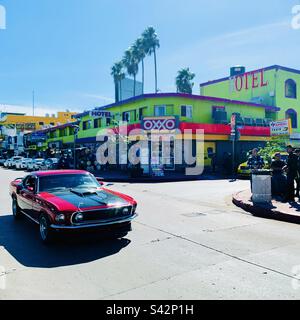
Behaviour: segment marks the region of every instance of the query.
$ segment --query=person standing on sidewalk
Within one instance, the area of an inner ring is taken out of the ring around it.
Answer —
[[[298,158],[294,153],[294,149],[291,145],[287,145],[287,152],[289,155],[287,160],[287,164],[284,168],[284,169],[287,173],[287,188],[285,197],[284,202],[294,202],[295,200],[295,180],[297,176],[298,172]]]
[[[297,169],[296,186],[296,192],[295,196],[300,200],[300,149],[296,149],[295,152],[296,155],[298,160],[297,161]]]
[[[258,154],[258,150],[259,149],[255,148],[252,151],[252,152],[248,159],[247,164],[247,165],[251,171],[250,181],[251,185],[251,192],[252,190],[252,172],[253,170],[262,169],[264,166],[264,162],[263,158],[259,155]]]
[[[280,152],[279,152],[275,154],[274,159],[273,159],[271,164],[272,174],[272,196],[276,197],[280,197],[280,201],[284,198],[286,191],[286,178],[284,174],[283,169],[286,165],[285,161],[282,160]]]

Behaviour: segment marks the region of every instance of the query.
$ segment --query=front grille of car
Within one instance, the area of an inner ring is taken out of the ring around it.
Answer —
[[[121,218],[123,218],[130,217],[133,213],[132,206],[127,206],[125,207],[113,208],[96,210],[88,211],[77,212],[73,214],[71,219],[71,223],[77,225],[84,224],[97,223],[102,221],[117,220]],[[76,220],[76,216],[79,212],[83,215],[83,219],[79,221]],[[128,209],[128,213],[123,212],[126,207]]]

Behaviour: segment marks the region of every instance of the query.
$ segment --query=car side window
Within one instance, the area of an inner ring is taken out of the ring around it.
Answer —
[[[34,176],[31,176],[27,177],[24,181],[24,186],[26,189],[31,188],[33,188],[33,191],[37,190],[36,189],[36,178]]]

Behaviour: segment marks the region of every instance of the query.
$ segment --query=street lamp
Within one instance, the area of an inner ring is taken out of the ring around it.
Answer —
[[[73,125],[71,126],[74,130],[74,142],[73,146],[74,152],[73,150],[74,156],[74,169],[76,169],[76,141],[78,137],[78,133],[80,130],[80,126],[78,125]]]

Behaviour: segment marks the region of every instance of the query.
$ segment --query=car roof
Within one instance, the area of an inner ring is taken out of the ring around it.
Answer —
[[[74,174],[89,174],[89,172],[82,170],[51,170],[49,171],[42,171],[34,172],[33,174],[38,177],[46,176],[57,175]]]

